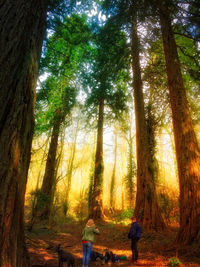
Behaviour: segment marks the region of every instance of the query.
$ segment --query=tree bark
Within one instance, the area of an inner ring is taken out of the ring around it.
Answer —
[[[37,178],[36,186],[34,190],[33,200],[32,203],[31,218],[28,224],[28,230],[31,231],[32,231],[32,229],[36,220],[37,216],[37,196],[39,189],[39,185],[41,177],[42,166],[43,166],[46,159],[47,149],[48,141],[49,137],[45,142],[46,143],[45,146],[44,152],[42,156],[42,158],[40,162],[39,172]]]
[[[135,196],[134,198],[135,188],[135,184],[133,179],[134,179],[135,164],[133,160],[133,138],[131,134],[131,126],[129,130],[128,143],[128,150],[129,148],[128,155],[128,172],[127,176],[128,182],[127,180],[128,186],[128,192],[129,208],[132,208],[134,205]]]
[[[94,145],[93,148],[92,157],[90,171],[89,181],[88,196],[88,211],[92,210],[91,209],[92,197],[93,188],[94,184],[94,177],[95,161],[95,151],[96,147],[95,149],[96,138],[96,134],[94,131],[94,143],[93,141]]]
[[[35,90],[38,73],[38,69],[39,61],[46,22],[47,0],[37,0],[27,1],[23,0],[15,1],[6,0],[1,2],[0,7],[0,96],[0,266],[22,266],[24,267],[29,265],[26,255],[26,251],[24,241],[24,198],[27,179],[27,175],[30,159],[30,155],[34,123]]]
[[[139,54],[139,41],[137,31],[137,22],[136,15],[133,11],[132,28],[132,59],[133,79],[134,101],[135,105],[136,127],[136,135],[137,157],[137,189],[135,210],[135,214],[137,219],[143,226],[147,230],[157,230],[164,229],[165,225],[158,205],[154,177],[153,169],[151,165],[152,160],[148,143],[148,135],[147,126],[145,118],[144,103],[141,74]]]
[[[89,216],[94,219],[99,219],[103,220],[104,218],[103,206],[102,201],[102,196],[103,176],[103,172],[104,168],[103,163],[103,128],[104,108],[104,99],[101,99],[99,105],[98,123],[97,136],[97,140],[96,151],[95,160],[94,181],[92,196],[92,199],[90,211]]]
[[[39,213],[39,217],[44,220],[48,220],[50,215],[51,209],[51,203],[53,196],[53,189],[55,182],[56,159],[58,143],[59,133],[60,131],[60,127],[63,119],[62,118],[60,109],[58,110],[57,110],[55,115],[53,127],[52,131],[50,144],[48,153],[45,171],[41,189],[41,193],[45,196],[45,201],[43,202],[43,206],[41,211]]]
[[[67,169],[67,182],[66,199],[67,204],[69,200],[69,195],[71,188],[72,174],[73,170],[74,162],[76,151],[76,145],[77,139],[79,128],[79,122],[78,120],[76,127],[74,135],[74,137],[71,153]]]
[[[200,238],[200,230],[199,226],[200,218],[200,151],[192,123],[192,121],[182,77],[180,64],[178,56],[176,44],[171,23],[170,14],[166,0],[161,6],[158,2],[164,50],[166,62],[166,67],[168,79],[168,83],[172,113],[174,135],[178,168],[180,192],[180,229],[177,236],[177,242],[185,244],[189,243]]]
[[[117,156],[117,130],[116,128],[114,132],[115,136],[115,140],[114,155],[114,163],[112,175],[111,179],[110,196],[110,210],[113,211],[114,211],[115,205],[115,190],[116,176],[116,172]]]

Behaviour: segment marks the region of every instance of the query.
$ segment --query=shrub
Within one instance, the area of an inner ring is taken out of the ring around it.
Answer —
[[[119,214],[120,219],[123,220],[130,218],[133,216],[134,210],[132,209],[127,209],[123,211]]]
[[[115,212],[112,216],[112,218],[114,221],[121,222],[130,218],[133,216],[134,210],[132,209],[127,209],[123,211],[117,211],[119,212],[115,211]]]
[[[181,265],[181,264],[180,260],[176,257],[173,257],[169,259],[170,263],[169,261],[169,266],[171,266],[172,267]]]

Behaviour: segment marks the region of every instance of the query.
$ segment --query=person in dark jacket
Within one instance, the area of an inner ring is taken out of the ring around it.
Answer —
[[[131,239],[131,244],[132,256],[132,260],[133,262],[137,262],[138,258],[138,250],[137,245],[139,238],[140,240],[142,229],[141,231],[141,227],[137,222],[135,217],[134,215],[131,219],[132,222],[131,227],[128,234],[128,238]]]

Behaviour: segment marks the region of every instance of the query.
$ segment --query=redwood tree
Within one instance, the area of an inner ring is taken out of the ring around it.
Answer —
[[[64,118],[63,114],[60,109],[57,109],[55,114],[53,123],[53,127],[51,135],[51,137],[48,154],[46,164],[44,176],[42,185],[41,190],[42,194],[45,196],[45,200],[43,204],[43,207],[40,214],[40,218],[43,219],[49,219],[50,215],[51,207],[54,195],[53,188],[53,186],[55,183],[56,158],[57,154],[58,140],[60,132],[60,128]]]
[[[162,6],[158,1],[160,20],[166,64],[170,101],[172,112],[172,117],[177,159],[179,180],[180,192],[180,227],[177,238],[177,241],[181,243],[190,243],[194,240],[198,240],[200,237],[200,230],[199,226],[200,216],[200,151],[194,130],[187,100],[186,91],[184,87],[179,59],[171,21],[171,16],[168,1],[162,1]]]
[[[76,89],[72,87],[67,86],[63,88],[63,83],[64,85],[68,82],[64,79],[58,79],[52,76],[47,78],[43,83],[43,87],[39,91],[37,104],[38,108],[37,112],[41,114],[41,109],[48,102],[49,106],[47,105],[49,109],[46,108],[46,115],[43,111],[41,117],[48,117],[49,120],[44,119],[45,123],[44,124],[40,123],[40,127],[43,128],[47,123],[50,128],[51,135],[49,147],[46,164],[45,171],[41,188],[37,202],[36,209],[37,216],[41,219],[47,220],[50,218],[50,214],[54,197],[55,189],[57,158],[58,143],[62,128],[74,105],[76,101]],[[37,117],[38,115],[37,121],[39,121],[40,117],[36,112]],[[52,107],[49,103],[53,104]],[[39,130],[39,125],[37,125],[37,126]]]
[[[92,196],[90,210],[90,217],[96,219],[103,219],[104,217],[103,206],[102,201],[102,197],[103,189],[102,191],[103,181],[103,171],[104,167],[103,162],[103,132],[104,112],[104,98],[100,99],[98,115],[97,137],[95,161],[94,178]]]
[[[49,74],[49,77],[41,83],[41,88],[38,92],[37,98],[36,129],[41,130],[51,129],[51,138],[43,181],[41,189],[41,196],[43,199],[42,203],[38,202],[38,214],[41,219],[49,219],[51,209],[54,197],[56,166],[56,161],[59,135],[61,127],[65,124],[75,104],[76,100],[77,88],[74,87],[75,82],[77,87],[80,86],[81,80],[74,82],[76,79],[80,78],[82,72],[81,68],[86,56],[90,35],[90,31],[84,18],[77,15],[72,15],[64,18],[62,23],[57,21],[58,25],[46,44],[46,48],[42,60],[43,71]],[[41,210],[39,211],[39,206],[41,206]]]
[[[27,174],[30,160],[30,154],[34,123],[35,86],[38,75],[38,70],[41,48],[44,35],[47,9],[47,0],[27,1],[25,0],[13,1],[6,0],[1,2],[0,9],[0,89],[0,193],[0,266],[28,266],[28,262],[24,242],[24,198],[27,178]]]
[[[102,200],[103,174],[103,131],[104,121],[108,118],[114,120],[119,119],[122,113],[122,111],[126,109],[127,93],[127,89],[126,85],[129,75],[127,71],[127,67],[129,62],[129,53],[126,42],[125,35],[119,28],[109,23],[109,20],[102,28],[98,28],[95,37],[96,45],[97,49],[94,58],[95,65],[91,66],[92,72],[92,76],[89,72],[90,77],[89,78],[91,90],[87,100],[87,106],[89,110],[92,110],[93,116],[97,114],[97,139],[95,159],[94,177],[92,194],[90,207],[89,216],[95,219],[104,219]]]
[[[137,164],[137,190],[135,212],[137,218],[147,231],[152,229],[156,230],[165,228],[165,224],[162,218],[160,210],[158,205],[156,192],[155,177],[154,169],[152,167],[152,161],[148,138],[148,132],[145,114],[144,99],[143,92],[142,73],[140,63],[140,45],[137,26],[138,22],[140,23],[144,21],[148,11],[144,7],[144,1],[133,0],[127,1],[124,0],[118,1],[105,0],[104,6],[111,15],[113,15],[112,19],[113,23],[117,24],[124,28],[125,27],[130,34],[131,42],[131,52],[133,76],[133,87],[135,108],[136,128]]]
[[[142,223],[146,230],[157,230],[165,228],[165,224],[162,217],[158,204],[155,183],[155,174],[153,169],[149,143],[148,138],[148,133],[146,120],[145,116],[144,105],[143,88],[142,83],[140,62],[139,55],[139,40],[137,30],[137,15],[133,5],[131,39],[132,39],[131,53],[132,57],[133,81],[134,100],[135,106],[136,132],[137,174],[137,188],[135,210],[135,214],[138,220]]]

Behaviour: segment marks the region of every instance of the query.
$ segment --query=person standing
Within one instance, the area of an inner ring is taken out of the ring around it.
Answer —
[[[138,258],[138,251],[137,244],[141,236],[141,232],[142,232],[141,226],[137,223],[136,218],[134,215],[132,218],[131,216],[131,220],[132,222],[131,227],[128,234],[128,238],[131,239],[131,243],[132,257],[132,262],[137,262]]]
[[[98,229],[95,225],[93,220],[91,219],[89,219],[84,229],[83,230],[82,235],[83,253],[83,267],[88,267],[90,261],[90,257],[92,249],[92,245],[95,240],[95,234],[99,234],[100,233]]]

